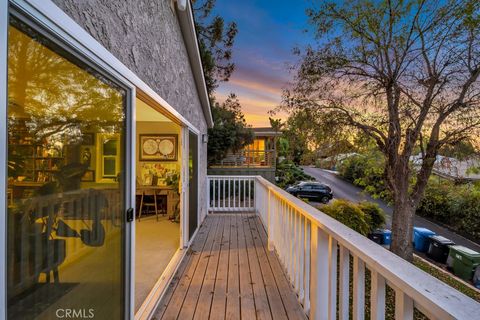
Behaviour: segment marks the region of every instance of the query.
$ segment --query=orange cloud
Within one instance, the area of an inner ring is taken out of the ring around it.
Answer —
[[[257,91],[260,93],[264,93],[266,92],[276,96],[281,97],[282,91],[282,89],[277,87],[271,86],[264,83],[253,81],[246,80],[242,79],[235,78],[230,80],[230,83],[244,88],[252,90]]]

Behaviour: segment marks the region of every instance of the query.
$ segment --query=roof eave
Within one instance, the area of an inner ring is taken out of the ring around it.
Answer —
[[[204,74],[195,27],[192,8],[190,1],[189,0],[185,10],[179,10],[176,6],[176,11],[184,40],[196,85],[197,90],[207,124],[209,128],[213,128],[213,119]]]

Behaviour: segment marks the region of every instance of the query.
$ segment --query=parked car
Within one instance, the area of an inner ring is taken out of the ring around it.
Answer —
[[[300,183],[287,187],[286,191],[295,196],[301,198],[306,198],[310,200],[317,201],[324,203],[328,203],[333,197],[333,193],[331,189],[328,185],[322,183],[316,182],[300,182]]]

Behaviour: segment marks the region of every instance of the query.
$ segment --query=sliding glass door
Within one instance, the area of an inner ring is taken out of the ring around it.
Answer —
[[[189,240],[193,235],[198,226],[198,137],[194,132],[189,131],[189,194],[189,205],[188,203],[189,213],[188,225],[189,233]]]
[[[7,253],[7,319],[46,319],[69,318],[119,319],[124,317],[125,303],[125,232],[126,182],[130,179],[126,173],[126,106],[129,94],[127,90],[57,43],[37,32],[37,29],[11,16],[9,29],[8,52],[8,164]]]

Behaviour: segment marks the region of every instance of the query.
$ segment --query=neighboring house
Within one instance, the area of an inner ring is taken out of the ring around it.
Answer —
[[[364,319],[367,307],[373,319],[383,319],[392,295],[386,295],[387,286],[395,290],[395,319],[412,319],[416,308],[431,319],[473,319],[479,311],[479,304],[342,224],[282,190],[258,175],[257,167],[275,171],[275,133],[266,129],[233,166],[245,166],[233,176],[207,176],[206,131],[213,124],[189,1],[46,0],[0,0],[0,115],[0,145],[4,147],[0,157],[0,239],[0,319],[211,319],[332,319],[338,317],[347,320],[351,309],[354,319]],[[370,299],[366,300],[366,288],[371,288]]]
[[[208,171],[208,175],[259,175],[274,183],[275,178],[275,174],[277,157],[276,142],[281,133],[270,127],[258,127],[253,129],[254,135],[254,141],[242,149],[234,153],[230,153],[223,159],[210,165]]]
[[[461,160],[452,157],[448,157],[440,155],[437,155],[432,172],[434,174],[443,178],[451,180],[460,181],[475,181],[480,180],[480,175],[478,172],[478,168],[480,168],[480,160],[474,157],[469,159]],[[422,156],[421,154],[413,156],[411,158],[412,163],[417,166],[420,166],[422,162]]]
[[[360,155],[357,153],[342,153],[344,154],[339,154],[334,156],[323,158],[317,158],[316,162],[315,163],[316,166],[321,168],[333,170],[337,170],[338,165],[342,163],[345,160],[351,157]]]

